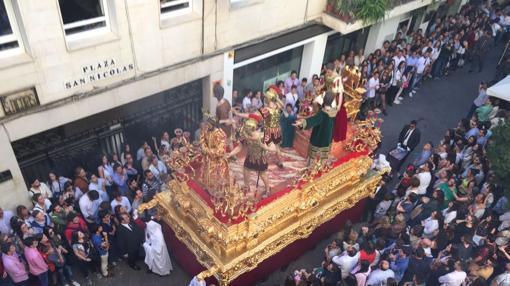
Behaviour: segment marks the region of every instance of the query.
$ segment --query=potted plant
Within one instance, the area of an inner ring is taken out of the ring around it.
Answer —
[[[336,2],[340,1],[338,0],[327,0],[326,8],[326,12],[331,13],[333,12],[337,4]]]
[[[355,16],[365,24],[373,23],[385,18],[386,14],[390,7],[390,0],[371,0],[369,1],[360,1],[358,8],[355,12]]]
[[[338,0],[336,4],[335,11],[336,9],[337,13],[341,20],[348,23],[353,21],[355,17],[355,12],[358,10],[360,5],[363,1],[364,0]]]

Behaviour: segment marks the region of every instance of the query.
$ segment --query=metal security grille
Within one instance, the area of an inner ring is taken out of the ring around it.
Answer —
[[[152,147],[151,137],[160,138],[162,132],[167,131],[172,135],[174,129],[178,127],[193,133],[199,127],[199,123],[202,117],[201,111],[202,105],[202,79],[153,95],[135,102],[106,111],[35,135],[12,143],[13,148],[23,174],[26,183],[30,184],[36,177],[46,182],[48,172],[52,170],[61,175],[72,178],[74,169],[78,166],[84,167],[87,171],[95,173],[99,164],[100,154],[106,154],[111,155],[115,153],[121,155],[123,143],[129,143],[131,147],[131,152],[135,154],[142,141],[148,141]]]

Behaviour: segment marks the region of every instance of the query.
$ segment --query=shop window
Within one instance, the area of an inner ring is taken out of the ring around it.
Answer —
[[[160,0],[160,4],[161,16],[163,18],[167,17],[171,17],[181,15],[192,12],[192,0]]]
[[[324,58],[323,59],[323,64],[326,64],[332,62],[343,54],[347,54],[351,50],[357,53],[359,49],[364,48],[367,40],[368,34],[369,29],[363,29],[346,35],[340,33],[336,33],[329,36],[327,41]]]
[[[14,21],[13,13],[11,13],[10,4],[9,0],[0,0],[0,53],[9,50],[15,49],[20,47],[20,42],[19,44],[18,38],[16,34],[16,25]]]
[[[269,85],[276,84],[279,80],[283,81],[288,78],[292,70],[299,71],[300,69],[303,50],[303,46],[295,48],[249,64],[236,68],[234,71],[233,88],[243,94],[245,90],[250,89],[254,91],[263,91],[268,88]]]
[[[74,36],[80,33],[102,31],[108,28],[107,0],[59,0],[59,4],[61,13],[64,30],[66,36]]]

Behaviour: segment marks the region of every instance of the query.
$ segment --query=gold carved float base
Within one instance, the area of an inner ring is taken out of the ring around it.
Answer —
[[[209,270],[201,276],[214,275],[222,286],[226,285],[244,273],[251,271],[262,261],[276,254],[294,241],[308,237],[317,227],[333,218],[343,211],[352,207],[362,199],[372,195],[383,174],[369,171],[372,161],[368,156],[362,156],[353,159],[332,169],[313,181],[305,183],[301,188],[296,189],[260,208],[239,224],[226,224],[219,221],[215,216],[211,207],[183,182],[174,180],[169,183],[170,191],[160,193],[143,208],[158,206],[163,219],[174,231],[178,239],[186,245],[195,255],[199,263]]]

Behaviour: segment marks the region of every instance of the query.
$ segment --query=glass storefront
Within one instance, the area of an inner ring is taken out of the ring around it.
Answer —
[[[233,89],[238,91],[240,95],[244,95],[244,91],[248,89],[255,91],[259,90],[264,91],[269,85],[274,84],[279,80],[283,81],[290,76],[291,71],[296,70],[299,74],[303,50],[303,46],[298,47],[284,52],[238,68],[234,69]]]
[[[357,53],[360,48],[364,48],[367,40],[369,29],[367,28],[345,35],[340,34],[342,33],[336,33],[329,36],[327,42],[323,62],[325,64],[332,62],[342,54],[345,54],[352,50]]]

